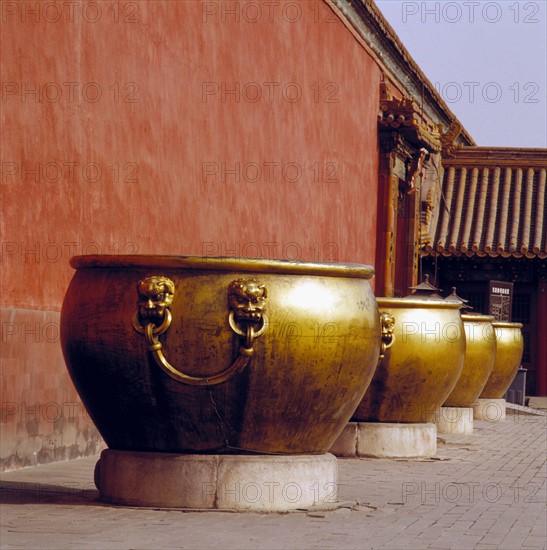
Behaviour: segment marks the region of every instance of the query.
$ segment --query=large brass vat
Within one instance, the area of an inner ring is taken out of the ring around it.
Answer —
[[[155,256],[76,256],[70,263],[77,271],[67,291],[62,310],[62,346],[68,368],[77,390],[110,449],[183,453],[326,453],[347,422],[366,390],[378,361],[381,334],[378,308],[368,280],[374,275],[373,267],[354,264],[327,264],[243,259]]]
[[[463,323],[459,312],[461,305],[434,299],[409,298],[376,298],[381,314],[390,314],[394,319],[393,334],[395,339],[379,363],[370,385],[352,418],[354,421],[419,423],[435,421],[435,415],[454,387],[462,371],[465,351],[465,337]]]
[[[480,398],[501,399],[509,387],[515,376],[519,368],[523,353],[523,348],[522,323],[501,322],[497,321],[492,324],[495,330],[496,342],[496,355],[491,373],[480,395]]]
[[[476,314],[462,314],[462,320],[464,325],[466,338],[466,347],[464,365],[460,376],[454,388],[446,400],[443,406],[452,407],[472,407],[481,393],[491,373],[496,354],[496,339],[492,322],[496,319],[492,316]]]

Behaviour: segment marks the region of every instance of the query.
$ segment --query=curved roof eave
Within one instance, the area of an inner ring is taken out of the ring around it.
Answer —
[[[362,39],[378,64],[396,80],[405,91],[419,103],[418,98],[424,95],[423,109],[429,118],[438,123],[443,123],[448,129],[453,122],[457,122],[463,127],[457,141],[463,145],[477,145],[414,60],[393,29],[372,0],[325,0],[345,25]],[[411,77],[404,80],[398,77],[402,74]]]

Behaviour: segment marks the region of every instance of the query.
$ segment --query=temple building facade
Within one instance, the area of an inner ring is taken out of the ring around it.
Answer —
[[[543,149],[524,149],[473,147],[462,147],[447,153],[443,158],[442,194],[435,204],[436,214],[425,227],[421,236],[420,257],[423,272],[429,272],[441,288],[448,289],[456,285],[459,295],[468,299],[476,311],[489,312],[489,282],[496,281],[512,283],[512,303],[510,315],[512,321],[522,323],[525,346],[522,365],[527,371],[526,395],[547,395],[547,389],[547,266],[546,188],[547,152]]]

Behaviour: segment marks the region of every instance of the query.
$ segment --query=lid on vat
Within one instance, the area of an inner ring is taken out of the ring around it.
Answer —
[[[404,297],[404,299],[411,299],[434,300],[443,300],[442,296],[439,295],[440,289],[432,285],[429,281],[429,275],[425,273],[424,277],[424,281],[416,286],[410,287],[408,288],[414,292]]]
[[[460,303],[461,305],[461,310],[472,310],[473,306],[467,305],[468,300],[461,297],[457,295],[455,286],[454,285],[451,289],[451,294],[448,295],[444,300],[449,302]]]

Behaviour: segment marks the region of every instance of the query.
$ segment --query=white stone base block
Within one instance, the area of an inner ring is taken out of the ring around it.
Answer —
[[[441,407],[437,415],[437,432],[443,434],[473,434],[473,408],[455,407]]]
[[[102,500],[118,505],[192,509],[244,510],[262,512],[277,512],[317,506],[333,506],[338,500],[338,474],[336,457],[329,453],[318,455],[193,455],[162,453],[117,451],[108,449],[103,452],[97,465],[95,479]]]
[[[358,456],[358,429],[359,423],[355,422],[349,422],[346,426],[330,449],[329,452],[338,457],[354,457]]]
[[[409,458],[420,457],[429,457],[435,455],[437,448],[437,429],[434,423],[411,423],[407,424],[395,423],[349,422],[346,427],[330,450],[332,454],[341,457]]]
[[[483,420],[493,422],[504,421],[506,418],[506,399],[480,398],[474,405],[473,409],[474,419],[477,420]]]

